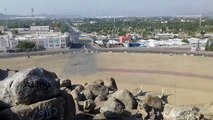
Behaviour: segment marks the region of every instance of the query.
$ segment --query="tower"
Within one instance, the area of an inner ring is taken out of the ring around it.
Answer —
[[[34,8],[31,8],[31,16],[33,19],[34,15]]]

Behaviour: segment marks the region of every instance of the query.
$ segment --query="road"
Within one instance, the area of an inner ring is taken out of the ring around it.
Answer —
[[[92,41],[90,40],[79,40],[79,38],[81,34],[81,32],[79,30],[72,26],[66,21],[65,22],[68,28],[68,32],[70,33],[70,38],[71,48],[83,48],[83,46],[85,46],[84,48],[88,49],[89,50],[96,50],[96,48],[92,45]]]

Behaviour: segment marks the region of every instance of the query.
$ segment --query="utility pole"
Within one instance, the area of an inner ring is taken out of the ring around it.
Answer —
[[[202,15],[200,13],[199,24],[200,29],[202,25]]]
[[[31,8],[31,16],[33,19],[34,15],[34,8]]]
[[[6,30],[8,26],[7,17],[7,9],[5,7],[5,13],[6,19],[5,17],[5,22]]]

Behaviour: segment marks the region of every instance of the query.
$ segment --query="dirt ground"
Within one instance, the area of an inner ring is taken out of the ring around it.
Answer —
[[[144,91],[155,92],[160,92],[163,87],[166,95],[167,93],[169,96],[169,103],[179,105],[194,104],[198,104],[213,101],[213,86],[212,88],[213,80],[211,79],[212,75],[213,68],[212,64],[213,58],[206,57],[184,56],[177,55],[173,56],[156,54],[122,53],[98,53],[100,54],[87,55],[89,54],[81,55],[73,55],[69,54],[63,55],[35,56],[33,56],[29,59],[25,57],[14,58],[4,59],[0,59],[0,68],[20,69],[20,70],[32,67],[42,67],[46,69],[51,71],[56,72],[59,78],[70,78],[73,83],[79,83],[83,84],[92,80],[101,79],[106,79],[110,77],[114,77],[116,79],[119,89],[127,89],[131,91],[136,88],[138,88],[142,85]],[[139,70],[141,69],[145,70],[170,71],[180,73],[180,75],[150,73],[142,72],[134,72],[134,70]],[[210,76],[209,78],[201,77],[195,78],[197,77],[184,76],[184,73],[189,73],[195,75]],[[116,69],[122,69],[131,70],[127,72],[120,71],[116,71]],[[105,69],[115,69],[111,71],[102,70]],[[91,72],[84,72],[89,71]]]

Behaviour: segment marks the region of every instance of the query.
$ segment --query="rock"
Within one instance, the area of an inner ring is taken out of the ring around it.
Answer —
[[[84,106],[83,104],[84,111],[89,113],[94,111],[94,109],[96,106],[95,102],[91,99],[87,99],[89,100],[84,101]]]
[[[120,116],[123,112],[124,108],[123,107],[115,98],[112,97],[108,99],[100,109],[100,111],[103,115],[104,114],[105,117],[109,119],[114,119],[120,117]]]
[[[107,97],[104,95],[99,95],[95,98],[95,102],[99,102],[107,100]]]
[[[86,99],[94,99],[95,97],[95,96],[91,91],[87,90],[86,90],[82,93],[84,94]]]
[[[186,107],[182,106],[183,107],[178,107],[167,104],[166,104],[164,108],[164,110],[162,114],[163,114],[164,119],[173,120],[186,120],[184,119],[190,120],[194,120],[198,119],[199,115],[198,117],[198,112],[194,110],[194,109],[190,107]]]
[[[40,68],[32,68],[17,73],[10,77],[5,80],[5,83],[6,87],[3,92],[3,94],[1,97],[3,102],[7,103],[13,106],[13,105],[24,104],[29,105],[29,104],[48,99],[58,95],[60,92],[60,87],[57,76],[56,74],[45,70],[46,69]]]
[[[117,90],[117,86],[114,78],[109,78],[111,79],[106,79],[104,82],[105,87],[106,86],[111,90]]]
[[[84,90],[84,86],[82,85],[72,85],[76,87],[73,88],[77,90],[80,92],[82,92]]]
[[[76,106],[76,105],[73,98],[71,93],[72,91],[68,89],[66,89],[62,91],[62,97],[65,99],[66,103],[64,107],[65,108],[64,115],[64,120],[71,120],[76,116],[74,115],[78,112],[76,110],[78,106]]]
[[[143,100],[143,104],[146,104],[154,108],[161,110],[163,109],[161,100],[158,96],[146,95]]]
[[[66,104],[64,99],[60,97],[59,98],[55,98],[44,101],[39,102],[29,105],[19,105],[6,109],[5,110],[0,112],[0,119],[3,120],[60,120],[64,119],[64,115],[65,107],[64,109],[65,104]]]
[[[78,101],[80,101],[82,97],[81,96],[80,92],[77,90],[75,89],[71,91],[71,94],[73,98],[74,99]]]
[[[204,107],[203,106],[199,112],[201,114],[205,117],[203,118],[207,118],[210,119],[213,115],[213,102],[212,102],[205,104]]]
[[[122,114],[125,114],[123,116],[123,120],[143,120],[142,113],[140,111],[136,110],[130,110],[126,111]]]
[[[107,120],[107,118],[101,113],[97,114],[93,117],[93,120]]]
[[[92,93],[95,97],[99,95],[99,94],[103,95],[107,95],[108,93],[109,92],[107,87],[103,85],[95,84],[92,83],[88,84],[85,88],[85,89],[91,91],[89,92],[93,92]]]
[[[72,84],[71,85],[71,80],[67,79],[63,79],[61,80],[60,81],[60,87],[64,87],[71,88]]]
[[[90,83],[88,84],[93,84],[104,85],[104,81],[100,79],[93,81]]]
[[[136,109],[137,107],[137,102],[133,95],[132,94],[132,93],[127,90],[117,90],[113,95],[112,93],[112,97],[113,97],[120,101],[126,110],[127,109]]]

